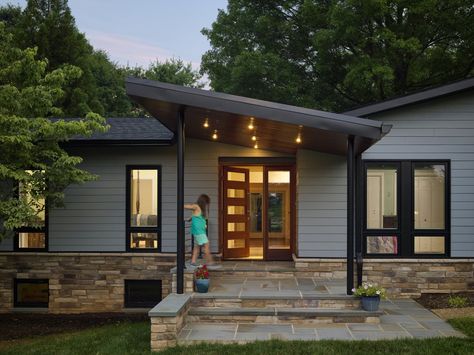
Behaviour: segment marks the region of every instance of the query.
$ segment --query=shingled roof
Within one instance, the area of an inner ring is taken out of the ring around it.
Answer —
[[[109,130],[103,133],[96,133],[89,137],[76,137],[71,140],[73,143],[89,142],[111,144],[160,144],[160,145],[172,143],[173,137],[173,133],[169,130],[155,118],[150,118],[144,117],[140,118],[128,117],[121,117],[117,118],[106,118],[107,123],[110,127]]]

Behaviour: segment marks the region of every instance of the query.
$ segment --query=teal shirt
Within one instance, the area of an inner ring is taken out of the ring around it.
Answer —
[[[201,213],[200,215],[194,215],[192,216],[191,227],[191,234],[195,236],[200,235],[207,235],[206,227],[207,225],[205,218],[204,218]]]

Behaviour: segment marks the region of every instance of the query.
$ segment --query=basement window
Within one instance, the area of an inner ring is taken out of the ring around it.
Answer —
[[[30,307],[47,308],[49,303],[49,280],[45,279],[14,279],[14,307]]]
[[[162,280],[125,280],[125,298],[124,302],[125,308],[152,308],[159,303],[162,299]]]

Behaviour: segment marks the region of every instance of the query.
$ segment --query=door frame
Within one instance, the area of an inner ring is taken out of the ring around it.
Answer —
[[[225,166],[263,166],[265,172],[267,167],[276,168],[289,169],[291,174],[290,197],[290,208],[293,207],[290,222],[290,258],[295,252],[297,233],[297,229],[296,218],[297,214],[296,191],[296,157],[219,157],[218,162],[218,175],[219,179],[218,200],[218,217],[219,249],[222,254],[223,260],[233,260],[224,258],[224,230],[223,219],[224,193],[223,189],[224,169]],[[269,259],[267,255],[268,253],[266,232],[267,226],[267,222],[265,217],[264,229],[264,242],[263,249],[264,257],[262,261],[267,261],[288,260],[288,258],[281,258]],[[268,194],[268,187],[264,180],[264,194]],[[265,200],[265,207],[267,202]]]

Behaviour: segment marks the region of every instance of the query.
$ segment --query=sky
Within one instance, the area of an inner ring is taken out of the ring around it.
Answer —
[[[195,69],[199,68],[202,54],[210,48],[207,38],[200,33],[202,27],[210,27],[212,23],[217,17],[218,9],[225,9],[228,0],[79,0],[69,0],[69,4],[79,30],[84,33],[94,48],[106,50],[112,60],[124,65],[139,65],[146,66],[152,61],[157,59],[161,61],[175,57],[191,63]],[[0,0],[2,6],[9,3],[25,7],[27,0]]]

